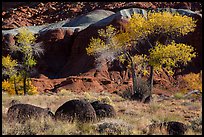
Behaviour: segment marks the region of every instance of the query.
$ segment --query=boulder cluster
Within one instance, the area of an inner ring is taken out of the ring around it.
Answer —
[[[32,118],[36,118],[35,119],[44,117],[45,118],[49,118],[49,117],[55,120],[59,120],[64,121],[73,122],[75,121],[84,123],[87,122],[93,122],[99,119],[107,117],[115,117],[116,113],[115,109],[111,105],[97,101],[90,103],[84,100],[69,100],[59,107],[54,114],[48,109],[47,108],[43,108],[29,104],[25,104],[19,103],[21,102],[15,103],[18,101],[12,101],[10,104],[12,105],[8,110],[7,116],[10,121],[16,121],[21,123]]]
[[[66,102],[59,107],[54,114],[48,109],[47,108],[43,108],[29,104],[24,104],[19,102],[19,101],[14,100],[9,104],[13,105],[8,109],[7,115],[10,122],[15,121],[20,123],[24,123],[28,120],[33,118],[35,119],[42,118],[46,119],[50,118],[54,120],[61,121],[65,121],[73,123],[73,122],[88,123],[92,122],[92,123],[102,119],[106,118],[116,117],[116,112],[113,106],[109,104],[104,103],[97,101],[95,101],[91,103],[84,100],[80,100],[74,99],[76,100],[70,100]],[[170,121],[168,122],[160,123],[156,123],[149,125],[149,130],[148,134],[152,134],[150,133],[157,128],[161,128],[165,127],[169,135],[184,135],[187,130],[187,126],[184,124],[180,122],[174,121]]]

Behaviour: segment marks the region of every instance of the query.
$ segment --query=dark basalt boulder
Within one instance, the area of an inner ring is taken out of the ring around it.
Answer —
[[[168,121],[170,122],[156,122],[148,126],[149,128],[148,134],[146,135],[154,135],[154,133],[158,133],[158,131],[163,132],[165,132],[166,135],[185,135],[185,133],[187,130],[187,126],[184,124],[180,122],[172,121]]]
[[[39,107],[29,104],[14,104],[16,105],[12,105],[8,110],[7,115],[9,121],[14,121],[18,122],[23,123],[28,120],[32,118],[36,119],[44,117],[45,118],[53,118],[54,120],[54,114],[48,109],[43,108]]]
[[[112,106],[108,104],[97,101],[92,102],[91,104],[95,110],[97,118],[102,119],[100,118],[111,117],[115,117],[116,116],[116,112],[113,106]]]
[[[169,123],[168,121],[167,130],[170,136],[171,135],[184,135],[187,130],[187,126],[184,124],[180,122],[170,121]]]
[[[70,122],[74,122],[74,120],[81,122],[92,122],[96,120],[96,114],[94,109],[90,103],[85,101],[86,100],[71,100],[66,102],[56,110],[55,115],[56,120],[65,120]]]

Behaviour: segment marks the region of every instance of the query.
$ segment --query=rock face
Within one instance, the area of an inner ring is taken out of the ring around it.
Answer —
[[[102,119],[100,118],[111,117],[115,117],[116,116],[116,112],[113,106],[112,106],[108,104],[97,101],[92,102],[91,104],[93,107],[96,113],[97,118]]]
[[[71,100],[65,103],[56,110],[55,115],[56,120],[65,120],[71,122],[73,122],[75,120],[81,122],[91,122],[96,120],[96,114],[94,109],[91,104],[83,100]]]
[[[14,36],[11,34],[5,34],[7,35],[2,35],[2,56],[5,56],[9,54],[9,51],[8,46],[11,46],[15,44]]]
[[[193,11],[202,9],[201,3],[197,2],[99,2],[101,3],[95,2],[31,2],[33,3],[27,2],[2,2],[2,20],[3,18],[2,24],[2,28],[5,29],[10,29],[25,26],[41,25],[45,23],[52,23],[70,18],[72,18],[82,14],[85,14],[92,11],[97,9],[101,9],[110,10],[116,12],[122,9],[127,8],[140,8],[144,9],[169,8],[174,8],[179,9],[177,8],[188,9],[193,10]]]
[[[40,73],[45,75],[49,77],[50,78],[54,78],[54,76],[52,77],[51,75],[53,74],[57,75],[61,68],[63,68],[64,64],[68,61],[68,57],[70,56],[71,51],[71,47],[73,39],[72,34],[73,36],[73,31],[70,29],[62,29],[58,28],[56,29],[52,29],[48,30],[43,33],[41,33],[37,41],[39,42],[43,42],[43,47],[45,50],[45,52],[41,59],[38,62],[38,70]]]
[[[49,118],[54,118],[54,114],[50,111],[47,109],[46,109],[39,107],[29,104],[16,104],[12,106],[11,106],[8,110],[7,114],[9,121],[13,121],[22,122],[22,123],[32,118],[36,119],[39,118],[45,117],[46,118],[51,117]]]

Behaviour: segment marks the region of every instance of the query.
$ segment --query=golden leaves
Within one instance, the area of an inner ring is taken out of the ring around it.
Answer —
[[[36,39],[33,33],[29,31],[27,30],[29,29],[23,28],[21,29],[19,29],[19,34],[15,37],[17,37],[17,42],[20,43],[25,44],[23,45],[32,44],[35,40]]]
[[[11,77],[10,79],[2,81],[2,89],[8,93],[10,95],[14,95],[16,94],[15,89],[14,80],[15,78],[16,85],[16,89],[18,93],[18,95],[22,95],[24,94],[23,85],[23,79],[21,75],[17,75],[19,76]],[[28,93],[27,91],[28,95],[38,94],[37,87],[34,86],[31,81],[27,81],[28,85],[27,83],[26,87],[28,91]]]
[[[171,73],[171,67],[175,67],[178,62],[185,64],[187,64],[187,62],[191,61],[192,58],[196,57],[196,53],[194,52],[194,48],[185,44],[180,43],[178,44],[173,41],[171,44],[165,45],[158,43],[157,44],[154,48],[149,50],[150,53],[149,58],[149,64],[156,67],[157,68],[161,68],[164,64],[168,71],[169,70]]]
[[[18,65],[16,60],[13,60],[9,54],[8,56],[4,57],[2,57],[2,66],[9,69],[10,68],[12,68]]]
[[[186,75],[182,78],[185,82],[187,82],[188,87],[186,87],[192,90],[198,90],[202,92],[202,75],[201,77],[202,70],[200,74],[198,73],[199,74],[191,73],[190,73]]]
[[[88,47],[87,49],[86,47],[86,50],[88,55],[94,55],[94,54],[103,50],[106,48],[105,43],[104,41],[99,38],[94,39],[96,38],[92,38],[90,41],[90,43]]]
[[[196,21],[193,20],[192,17],[184,16],[177,13],[175,14],[173,14],[169,12],[165,12],[153,13],[149,12],[148,14],[148,18],[149,26],[151,26],[154,30],[157,29],[161,31],[157,31],[157,33],[161,33],[169,35],[175,34],[173,35],[185,35],[190,32],[193,32],[196,26]]]
[[[112,25],[108,26],[104,29],[98,30],[99,38],[94,39],[93,37],[91,40],[88,48],[86,48],[88,55],[95,55],[99,53],[102,54],[105,52],[113,52],[117,53],[118,58],[122,63],[126,59],[122,53],[118,51],[127,51],[131,46],[135,46],[143,40],[149,40],[149,36],[166,36],[170,38],[169,36],[181,36],[194,31],[196,26],[196,21],[194,21],[192,17],[185,16],[178,13],[172,13],[164,11],[165,12],[148,12],[147,18],[140,14],[133,14],[132,17],[126,25],[125,23],[125,31],[117,31]],[[148,57],[143,55],[137,55],[132,57],[132,59],[137,65],[143,69],[146,64],[152,65],[157,69],[161,69],[162,67],[166,67],[167,71],[173,75],[172,67],[176,67],[177,63],[180,62],[184,64],[191,61],[196,55],[194,51],[193,47],[183,44],[177,44],[174,42],[168,45],[164,45],[157,43],[156,46],[150,43],[150,45],[155,47],[150,50],[149,51],[150,55]],[[144,71],[145,75],[148,71]],[[154,42],[157,42],[157,37]]]

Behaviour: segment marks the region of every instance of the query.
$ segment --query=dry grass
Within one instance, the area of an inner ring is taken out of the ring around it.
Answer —
[[[11,134],[16,135],[23,134],[48,135],[87,135],[91,134],[98,135],[110,135],[112,130],[117,134],[148,134],[143,132],[146,127],[154,121],[162,122],[167,121],[173,120],[185,123],[190,127],[195,127],[188,130],[187,134],[192,135],[202,134],[202,127],[201,110],[202,104],[198,101],[192,102],[188,99],[183,99],[175,98],[177,99],[164,100],[158,103],[156,96],[151,104],[144,104],[136,101],[132,101],[125,99],[121,97],[116,94],[91,92],[76,93],[69,91],[63,90],[63,91],[54,95],[45,95],[19,96],[9,96],[8,94],[2,93],[2,130],[4,135],[9,135]],[[42,107],[44,108],[49,107],[53,113],[65,102],[72,99],[80,99],[84,98],[89,101],[100,100],[109,103],[115,107],[117,113],[117,117],[110,119],[106,119],[92,124],[70,123],[63,122],[59,121],[47,120],[40,119],[36,121],[37,120],[32,120],[23,125],[16,123],[8,123],[7,121],[6,114],[9,107],[9,104],[13,98],[20,101],[23,103],[27,103]],[[157,131],[156,130],[154,134],[163,134]],[[102,127],[107,127],[104,129],[98,130]],[[199,123],[201,120],[201,124]]]

